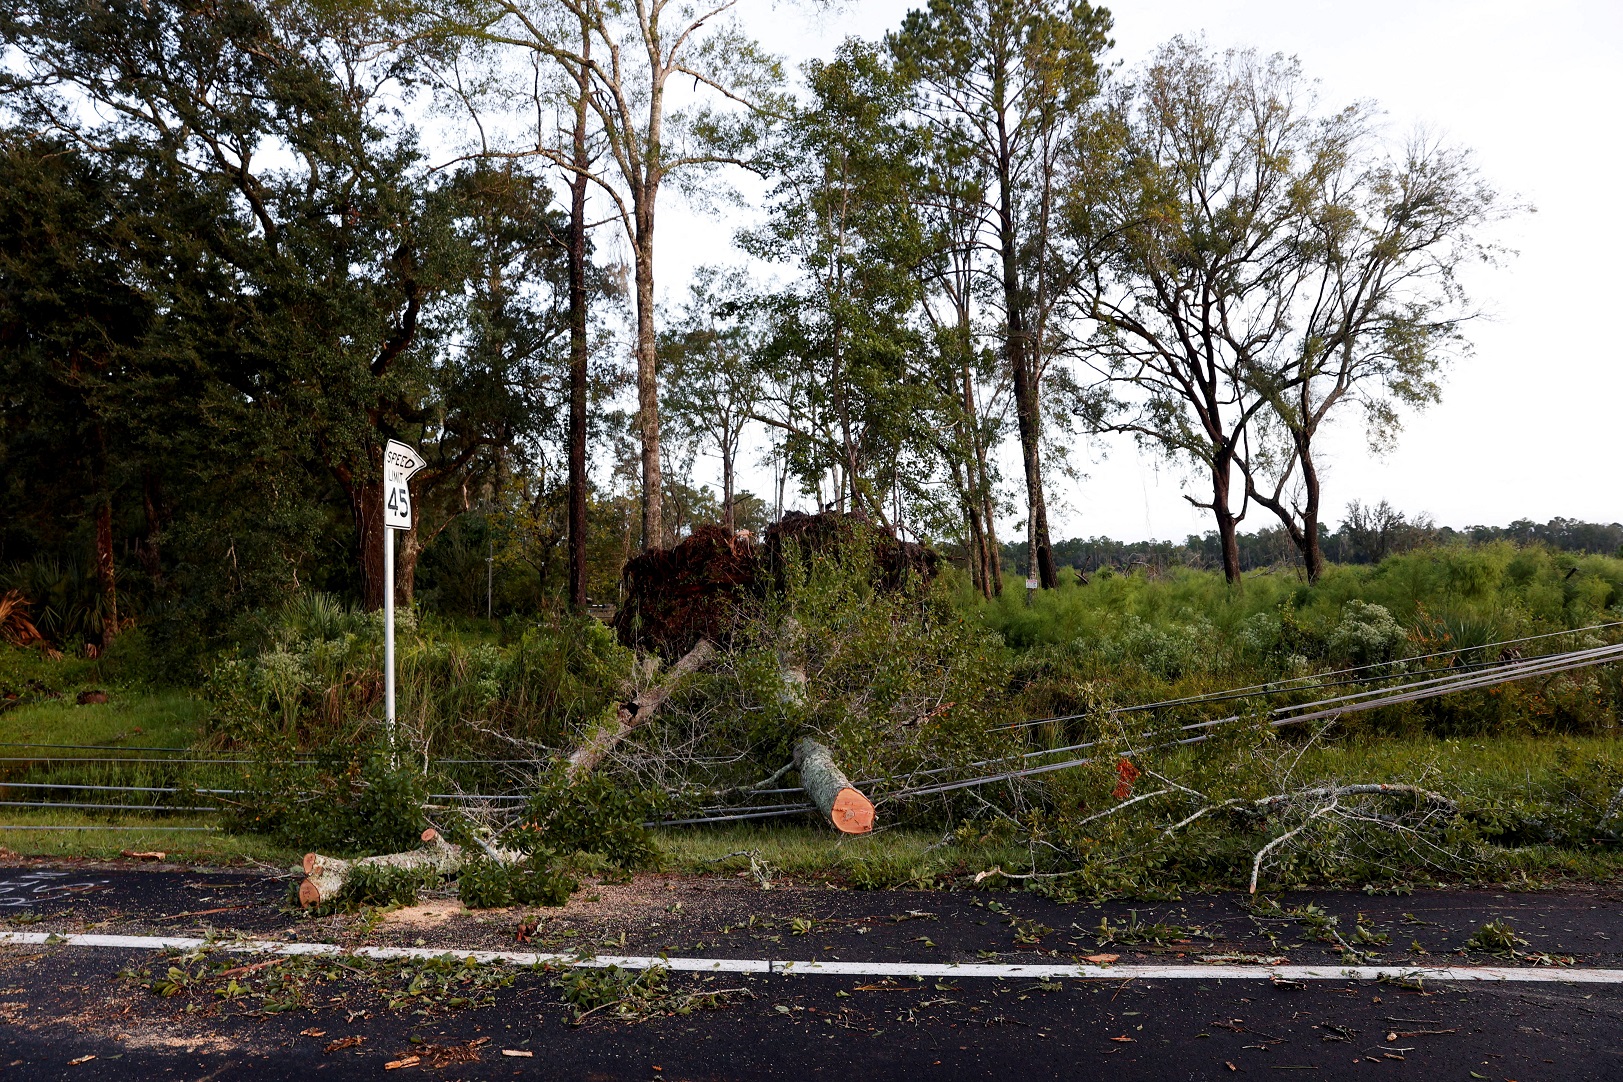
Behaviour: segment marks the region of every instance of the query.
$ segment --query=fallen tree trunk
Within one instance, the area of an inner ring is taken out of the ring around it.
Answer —
[[[864,834],[874,829],[875,809],[871,802],[853,786],[835,762],[829,749],[808,736],[797,744],[794,755],[795,765],[800,774],[802,785],[810,799],[841,833]]]
[[[620,704],[612,721],[602,724],[589,733],[581,744],[567,759],[566,774],[572,781],[594,770],[623,738],[653,717],[683,679],[704,666],[714,654],[715,648],[710,640],[702,639],[673,665],[659,682],[647,688],[630,701]]]
[[[445,841],[436,830],[430,828],[422,833],[423,848],[405,852],[369,857],[351,861],[310,852],[304,857],[303,868],[306,878],[301,882],[298,893],[300,904],[305,907],[334,900],[341,894],[355,869],[361,867],[378,867],[401,871],[422,871],[447,876],[457,871],[465,860],[462,847]]]

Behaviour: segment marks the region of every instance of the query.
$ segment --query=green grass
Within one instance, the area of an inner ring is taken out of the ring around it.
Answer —
[[[788,821],[770,824],[743,824],[656,831],[658,843],[667,868],[689,874],[750,872],[752,855],[769,869],[768,876],[828,877],[860,886],[933,886],[947,876],[965,875],[997,863],[1016,864],[1025,857],[1021,847],[1009,845],[964,845],[942,841],[941,834],[883,826],[866,836],[841,835],[825,825]]]
[[[208,705],[187,692],[108,688],[108,703],[77,705],[73,694],[64,694],[62,698],[31,702],[0,713],[0,744],[33,743],[96,745],[115,745],[121,747],[190,747],[202,734]],[[6,754],[37,754],[26,749]]]
[[[1309,750],[1303,757],[1300,775],[1332,778],[1348,782],[1378,781],[1401,776],[1436,787],[1481,795],[1533,793],[1570,757],[1589,755],[1623,755],[1623,741],[1614,736],[1533,737],[1519,736],[1489,736],[1474,738],[1434,739],[1381,739],[1366,737]]]
[[[0,695],[16,694],[9,707],[0,711],[0,781],[14,784],[2,790],[6,800],[46,800],[83,803],[151,802],[156,796],[97,790],[19,788],[21,782],[91,785],[171,786],[188,783],[204,787],[233,788],[234,771],[158,761],[129,763],[112,760],[144,757],[124,754],[120,749],[191,747],[203,734],[209,706],[195,695],[181,690],[154,688],[133,676],[118,655],[98,660],[70,657],[51,659],[34,650],[0,647]],[[143,815],[66,808],[42,809],[0,807],[0,845],[25,855],[114,858],[123,850],[164,851],[179,859],[211,864],[247,858],[280,863],[291,856],[259,838],[229,836],[218,832],[176,831],[165,827],[213,825],[213,818],[177,814],[158,820]],[[112,831],[96,829],[28,830],[4,829],[16,825],[69,827],[134,826],[141,829]],[[93,689],[107,692],[108,703],[78,705],[77,693]],[[91,745],[114,750],[81,750],[33,747],[29,744]],[[52,760],[83,759],[107,761],[65,762]]]
[[[1368,733],[1359,733],[1303,748],[1291,775],[1300,782],[1332,781],[1348,784],[1403,781],[1436,789],[1449,795],[1517,795],[1538,793],[1565,764],[1575,758],[1607,756],[1623,759],[1623,738],[1612,735],[1552,737],[1510,735],[1469,738],[1381,737]],[[1198,746],[1171,750],[1158,757],[1156,769],[1175,778],[1202,753]],[[1304,742],[1298,735],[1280,742],[1274,754],[1291,759]]]
[[[174,815],[159,823],[126,815],[115,819],[92,818],[86,814],[61,809],[47,813],[15,808],[0,808],[0,845],[20,855],[98,859],[117,859],[123,850],[164,852],[171,861],[208,865],[228,864],[249,861],[285,867],[294,863],[304,854],[275,844],[262,836],[229,834],[219,831],[182,831],[169,828],[214,826],[212,817]],[[133,830],[75,829],[81,827],[99,828],[109,825],[139,827]],[[19,825],[48,826],[61,829],[41,830],[7,829]]]
[[[1106,632],[1130,615],[1160,627],[1199,621],[1231,635],[1251,616],[1288,609],[1308,625],[1332,625],[1347,601],[1356,599],[1384,606],[1406,627],[1441,618],[1472,624],[1500,639],[1618,619],[1623,600],[1623,559],[1496,543],[1478,546],[1458,545],[1427,548],[1389,557],[1378,565],[1331,565],[1317,584],[1310,586],[1296,574],[1268,569],[1246,573],[1240,586],[1230,587],[1219,572],[1175,567],[1159,573],[1099,571],[1083,586],[1067,568],[1059,589],[1039,592],[1028,603],[1023,590],[1007,589],[1000,599],[988,603],[975,598],[964,581],[956,581],[960,607],[1002,633],[1014,649],[1065,642]]]

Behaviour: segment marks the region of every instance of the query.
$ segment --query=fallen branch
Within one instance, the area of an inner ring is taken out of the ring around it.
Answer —
[[[1249,886],[1249,893],[1256,895],[1261,867],[1267,855],[1304,831],[1318,818],[1334,811],[1338,807],[1336,799],[1333,795],[1329,803],[1314,810],[1301,824],[1263,846],[1255,855]]]
[[[794,755],[795,764],[800,773],[802,785],[814,805],[843,833],[860,834],[872,832],[875,816],[874,804],[853,786],[835,762],[829,749],[808,736],[797,744]]]
[[[1174,792],[1174,789],[1162,789],[1134,796],[1119,803],[1105,810],[1086,817],[1078,821],[1075,825],[1080,826],[1115,814],[1135,804]]]
[[[673,665],[659,682],[645,689],[630,701],[620,704],[613,720],[594,729],[567,759],[566,774],[572,781],[590,772],[630,733],[653,717],[683,679],[704,666],[714,654],[715,646],[707,639],[701,639],[693,648]]]
[[[301,882],[298,893],[300,904],[305,907],[331,901],[340,896],[355,870],[359,868],[385,868],[397,871],[418,871],[447,876],[457,871],[465,860],[462,847],[445,841],[438,831],[431,828],[422,833],[424,848],[398,853],[369,857],[352,861],[311,852],[303,858],[303,868],[306,878]]]
[[[1237,799],[1230,799],[1217,804],[1210,804],[1165,829],[1160,837],[1164,839],[1179,830],[1191,824],[1208,814],[1241,804],[1244,801]]]
[[[1254,802],[1255,807],[1263,809],[1285,803],[1294,803],[1309,799],[1339,798],[1346,796],[1371,795],[1405,795],[1414,796],[1452,812],[1458,811],[1454,801],[1438,793],[1405,783],[1374,783],[1339,786],[1328,786],[1303,789],[1262,798]]]

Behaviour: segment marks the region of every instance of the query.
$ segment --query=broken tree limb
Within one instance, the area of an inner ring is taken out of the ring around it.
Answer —
[[[806,736],[797,744],[794,755],[795,764],[800,774],[803,788],[812,801],[841,833],[864,834],[873,830],[875,812],[873,804],[853,786],[835,762],[829,748]]]
[[[404,871],[423,871],[445,876],[458,870],[464,859],[462,848],[444,840],[436,830],[428,829],[422,833],[423,848],[405,852],[369,857],[351,861],[310,852],[304,857],[303,866],[306,878],[301,882],[298,893],[300,904],[305,907],[334,900],[342,893],[354,869],[361,867],[381,867]]]
[[[714,654],[715,648],[710,640],[702,639],[671,667],[659,682],[645,689],[633,699],[619,705],[612,720],[606,719],[586,735],[581,745],[569,755],[565,772],[571,781],[591,772],[623,738],[653,717],[683,679],[704,666]]]
[[[1334,799],[1347,796],[1409,796],[1452,813],[1458,810],[1454,801],[1436,792],[1405,783],[1372,783],[1332,786],[1311,787],[1261,798],[1253,802],[1255,808],[1264,809],[1283,804],[1299,803],[1305,800],[1330,798]]]

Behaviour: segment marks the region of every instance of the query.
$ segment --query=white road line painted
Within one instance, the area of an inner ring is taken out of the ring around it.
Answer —
[[[350,955],[381,960],[452,957],[527,966],[547,964],[638,969],[665,967],[678,972],[816,976],[921,978],[1215,980],[1363,981],[1398,980],[1596,984],[1623,984],[1623,969],[1491,966],[1452,966],[1430,967],[1304,965],[1136,965],[865,962],[600,955],[582,960],[577,954],[414,947],[342,946],[333,944],[255,940],[208,940],[192,937],[0,932],[0,946],[56,945],[94,948],[152,950],[193,950],[206,947],[228,952],[297,955]]]

